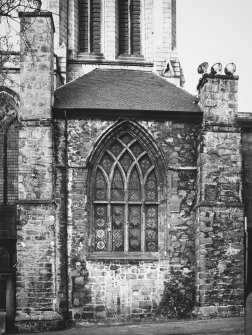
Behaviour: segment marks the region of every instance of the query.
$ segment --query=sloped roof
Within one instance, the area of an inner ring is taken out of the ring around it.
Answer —
[[[96,69],[61,87],[55,91],[55,99],[53,109],[76,110],[92,110],[96,109],[103,110],[128,110],[149,111],[194,112],[196,113],[201,111],[198,105],[194,103],[196,97],[177,87],[173,84],[168,82],[160,76],[151,72],[136,70]]]

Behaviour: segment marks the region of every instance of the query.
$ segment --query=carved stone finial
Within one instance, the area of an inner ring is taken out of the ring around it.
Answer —
[[[33,0],[33,3],[35,7],[35,11],[38,12],[42,11],[41,10],[42,2],[41,0]]]

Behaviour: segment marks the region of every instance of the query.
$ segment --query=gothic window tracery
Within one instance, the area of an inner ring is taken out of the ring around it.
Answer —
[[[158,252],[158,210],[159,206],[158,197],[158,183],[156,167],[152,158],[148,152],[148,148],[126,131],[113,139],[112,143],[106,147],[101,154],[94,168],[93,214],[94,252],[116,253],[153,252]]]

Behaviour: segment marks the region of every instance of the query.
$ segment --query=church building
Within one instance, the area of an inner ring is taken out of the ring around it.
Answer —
[[[41,8],[19,13],[21,30],[19,62],[14,65],[6,64],[6,83],[0,87],[0,327],[25,332],[60,329],[69,325],[128,323],[194,317],[200,318],[238,316],[244,314],[244,297],[249,288],[247,284],[251,275],[248,270],[249,253],[246,242],[251,237],[245,233],[252,225],[251,203],[252,199],[252,119],[238,114],[238,76],[234,73],[202,70],[197,97],[190,94],[183,88],[184,76],[176,50],[176,0],[44,0]]]

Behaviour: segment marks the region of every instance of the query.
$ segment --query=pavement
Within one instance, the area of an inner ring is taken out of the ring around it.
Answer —
[[[173,321],[161,323],[140,324],[130,325],[98,326],[100,325],[90,326],[86,326],[75,328],[71,328],[61,331],[43,332],[42,335],[197,335],[209,335],[216,334],[221,335],[225,334],[234,335],[245,335],[244,317],[235,317],[233,318],[210,319],[206,320],[193,320]],[[32,335],[32,333],[27,333],[27,335]],[[252,334],[245,334],[248,335],[252,335]]]

